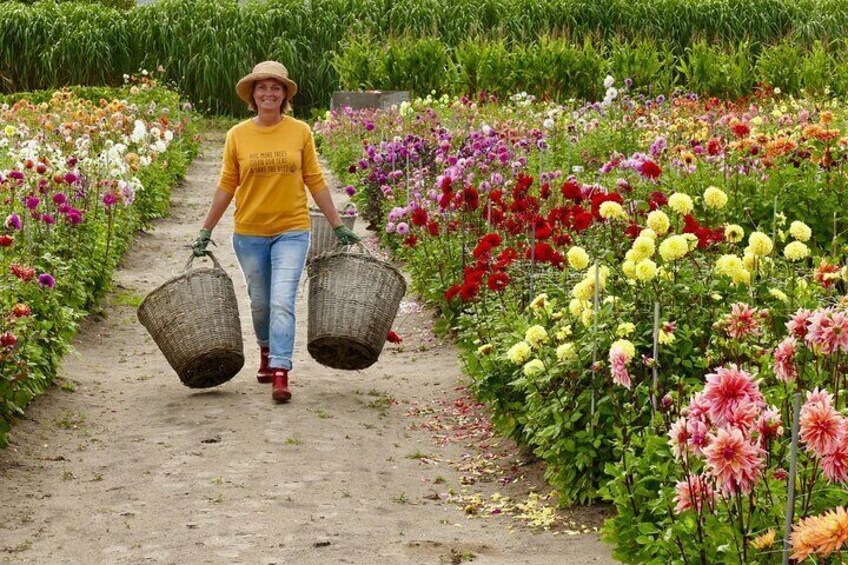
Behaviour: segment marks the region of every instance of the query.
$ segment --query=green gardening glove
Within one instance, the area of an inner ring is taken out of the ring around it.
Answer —
[[[212,231],[207,229],[201,229],[197,238],[192,245],[192,252],[195,257],[201,257],[205,256],[207,252],[206,249],[211,240]]]
[[[341,245],[352,245],[360,241],[361,238],[354,233],[351,229],[344,225],[341,225],[333,229],[338,240]]]

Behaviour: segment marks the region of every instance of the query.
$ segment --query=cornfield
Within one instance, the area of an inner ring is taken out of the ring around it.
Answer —
[[[791,45],[802,54],[818,45],[826,52],[848,32],[848,0],[662,0],[368,0],[286,0],[240,4],[233,0],[163,0],[124,11],[87,3],[63,2],[0,2],[0,88],[5,92],[50,88],[68,84],[119,84],[123,74],[163,66],[168,80],[200,107],[218,113],[241,113],[244,109],[232,86],[255,62],[271,58],[284,61],[301,88],[296,106],[303,108],[326,107],[333,89],[363,80],[349,73],[351,66],[382,77],[378,85],[424,90],[434,85],[439,74],[450,83],[437,85],[443,90],[474,86],[488,71],[473,63],[482,51],[521,64],[521,54],[552,56],[561,67],[569,60],[591,61],[591,50],[604,55],[603,68],[612,63],[632,69],[632,73],[650,74],[653,86],[676,84],[690,72],[674,68],[671,75],[663,69],[670,60],[677,66],[702,46],[737,56],[741,45],[753,65],[763,50],[776,44]],[[549,78],[541,89],[554,95],[592,94],[594,86],[573,88]],[[364,42],[377,47],[377,58],[360,56],[355,62],[349,46]],[[518,67],[509,81],[497,83],[495,90],[514,88],[529,75]]]

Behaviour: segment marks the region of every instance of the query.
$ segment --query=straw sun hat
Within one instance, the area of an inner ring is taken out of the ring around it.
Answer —
[[[241,79],[237,84],[236,89],[239,97],[252,107],[254,106],[253,93],[253,86],[254,82],[268,79],[275,79],[282,83],[286,89],[286,99],[283,106],[289,103],[295,95],[298,89],[297,84],[288,77],[288,72],[285,66],[278,62],[274,61],[265,61],[257,64],[253,69],[252,72]]]

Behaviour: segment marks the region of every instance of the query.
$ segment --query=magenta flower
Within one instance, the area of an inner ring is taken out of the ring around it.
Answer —
[[[33,210],[38,207],[38,206],[41,201],[38,197],[33,196],[29,196],[24,199],[24,204],[29,210]]]
[[[399,235],[406,235],[409,233],[410,229],[408,223],[404,222],[399,222],[396,227],[396,230]]]
[[[104,194],[103,199],[103,203],[105,207],[109,208],[117,203],[117,195],[113,191],[109,191]]]
[[[53,289],[55,285],[55,281],[54,277],[47,273],[43,273],[38,276],[38,282],[42,288],[48,288]]]
[[[52,196],[52,201],[58,206],[65,204],[67,201],[67,197],[64,193],[60,192],[57,193]]]
[[[12,229],[18,231],[22,230],[22,222],[20,217],[17,214],[13,213],[6,218],[5,225],[8,229]]]
[[[352,185],[348,185],[345,187],[345,191],[348,196],[353,196],[357,193],[355,189]]]

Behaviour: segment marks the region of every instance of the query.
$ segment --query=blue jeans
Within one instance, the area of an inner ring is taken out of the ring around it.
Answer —
[[[260,347],[270,347],[269,367],[291,370],[295,333],[295,306],[297,290],[310,245],[310,231],[289,231],[275,236],[262,237],[233,234],[233,246],[248,288],[254,330]]]

